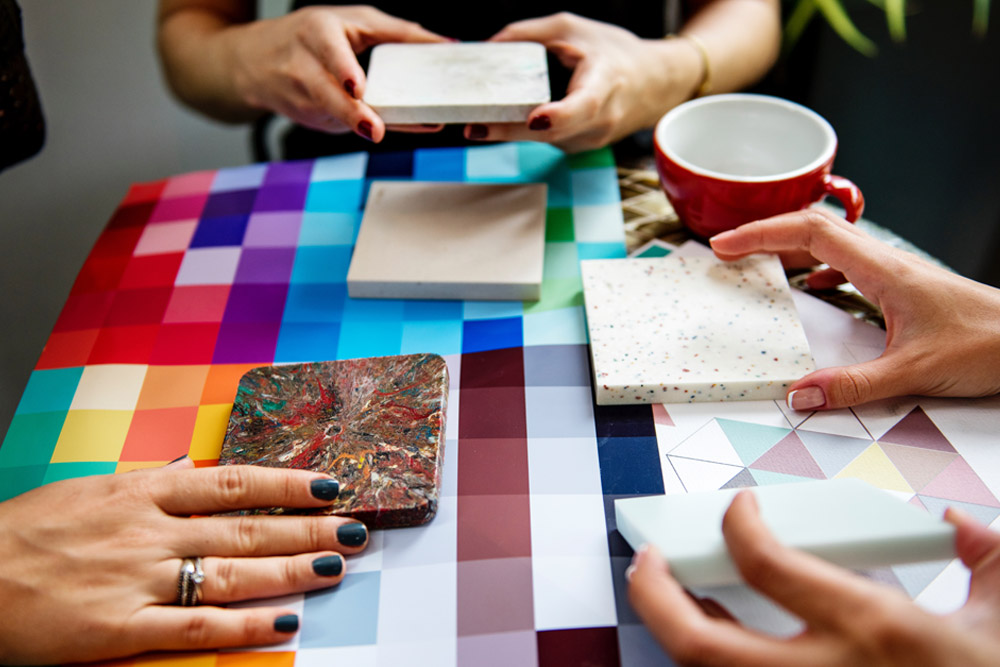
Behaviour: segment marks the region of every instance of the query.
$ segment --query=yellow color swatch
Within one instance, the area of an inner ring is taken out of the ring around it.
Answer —
[[[117,461],[121,453],[133,414],[132,410],[69,410],[51,458],[51,463],[76,462]]]
[[[218,459],[222,446],[229,420],[232,404],[213,404],[199,406],[188,456],[195,460],[205,460]]]
[[[873,443],[846,467],[837,474],[835,478],[856,478],[867,482],[879,488],[907,493],[914,493],[914,491],[878,445]]]

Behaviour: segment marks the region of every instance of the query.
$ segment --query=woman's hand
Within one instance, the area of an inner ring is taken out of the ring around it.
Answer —
[[[309,471],[240,466],[193,469],[189,458],[161,469],[54,482],[0,504],[0,597],[4,612],[0,618],[0,663],[54,663],[106,659],[153,650],[192,650],[277,643],[287,640],[299,625],[292,611],[272,607],[223,609],[228,602],[285,595],[333,586],[344,577],[344,555],[359,552],[368,540],[365,527],[357,521],[330,516],[200,516],[233,510],[277,506],[319,509],[330,504],[338,491],[337,483],[327,476]],[[177,607],[179,570],[184,557],[204,557],[203,606]]]
[[[935,665],[961,665],[965,667],[995,665],[1000,651],[1000,536],[963,514],[950,510],[946,516],[957,528],[956,545],[959,556],[972,571],[969,599],[961,610],[942,618],[923,610],[898,591],[862,578],[805,553],[780,545],[760,519],[752,492],[738,493],[723,521],[723,531],[730,554],[747,583],[805,621],[805,630],[788,640],[771,637],[705,613],[670,575],[668,567],[654,547],[639,551],[630,574],[629,599],[656,639],[680,664],[733,667],[759,665],[771,667],[880,665],[887,666]]]
[[[564,99],[541,105],[533,110],[525,124],[478,124],[467,126],[465,133],[468,138],[493,141],[533,140],[551,143],[568,152],[577,152],[607,145],[639,129],[652,126],[664,111],[691,97],[698,86],[702,72],[700,57],[694,47],[683,40],[645,40],[622,28],[567,13],[515,22],[492,37],[493,41],[539,41],[573,73]]]
[[[264,111],[272,111],[313,129],[333,133],[353,131],[377,143],[385,136],[386,127],[380,117],[362,101],[367,78],[355,55],[382,42],[440,42],[446,39],[412,22],[398,19],[369,6],[308,7],[274,19],[250,20],[243,2],[236,0],[161,0],[159,37],[160,51],[168,80],[179,97],[196,108],[223,120],[244,121]],[[408,131],[421,132],[436,131],[439,127],[407,126]]]
[[[797,410],[842,408],[882,398],[914,394],[931,396],[976,397],[1000,394],[1000,290],[970,280],[930,264],[912,254],[878,242],[856,227],[822,209],[809,209],[750,223],[712,237],[711,245],[717,256],[728,261],[758,252],[804,251],[831,267],[830,272],[839,271],[884,313],[887,331],[886,351],[877,359],[855,365],[817,370],[794,383],[788,390],[788,406]]]

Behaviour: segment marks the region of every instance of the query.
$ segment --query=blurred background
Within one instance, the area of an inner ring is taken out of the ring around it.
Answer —
[[[250,160],[248,130],[218,125],[186,111],[169,97],[162,83],[154,51],[155,0],[98,0],[84,3],[61,0],[21,0],[28,56],[41,97],[49,134],[41,154],[0,174],[0,285],[4,286],[0,306],[0,434],[5,434],[23,389],[88,251],[131,183],[154,180],[183,172],[244,164]],[[1000,16],[993,2],[991,25],[980,38],[972,29],[974,0],[910,0],[904,42],[891,40],[883,3],[872,0],[844,0],[841,4],[857,30],[870,40],[877,52],[866,56],[833,31],[822,15],[814,16],[778,67],[758,89],[809,105],[831,121],[841,140],[835,171],[857,183],[868,198],[865,217],[890,229],[969,277],[1000,286],[1000,113]],[[284,1],[260,3],[264,16],[282,12]],[[802,0],[788,0],[786,10],[791,16]]]

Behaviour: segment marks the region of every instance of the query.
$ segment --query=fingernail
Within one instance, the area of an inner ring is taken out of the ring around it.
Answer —
[[[339,576],[343,570],[344,564],[343,558],[339,555],[332,555],[318,558],[313,561],[312,566],[315,574],[322,576]]]
[[[636,569],[635,563],[628,566],[624,574],[627,581],[631,582],[633,576]]]
[[[728,230],[715,235],[709,239],[710,245],[715,243],[718,240],[724,240],[729,237],[733,235],[734,230]]]
[[[343,86],[347,93],[353,98],[355,97],[355,83],[352,79],[348,79],[344,81]]]
[[[340,488],[339,484],[336,480],[327,478],[328,479],[321,479],[313,480],[310,485],[310,489],[313,496],[318,499],[329,501],[336,499],[338,497]]]
[[[188,454],[185,453],[171,461],[166,465],[168,465],[179,462],[187,458],[188,458]]]
[[[373,129],[371,123],[366,120],[358,123],[357,129],[358,133],[364,137],[369,140],[373,140]]]
[[[352,547],[364,545],[368,537],[367,528],[361,523],[350,523],[340,526],[337,530],[337,538],[341,545]]]
[[[970,514],[954,506],[950,506],[946,508],[943,519],[952,525],[957,526],[962,523],[974,522],[975,520]]]
[[[529,130],[542,131],[547,130],[551,128],[551,119],[546,115],[539,115],[532,119],[529,124]]]
[[[786,402],[790,409],[798,411],[808,410],[822,407],[826,402],[825,394],[821,388],[816,386],[791,391],[787,396]]]
[[[472,124],[468,126],[469,128],[469,133],[468,135],[470,139],[485,139],[488,134],[488,129],[485,125],[479,124]]]
[[[288,614],[276,618],[274,622],[274,627],[275,631],[285,633],[293,633],[297,631],[299,627],[299,619],[297,615],[293,614]]]

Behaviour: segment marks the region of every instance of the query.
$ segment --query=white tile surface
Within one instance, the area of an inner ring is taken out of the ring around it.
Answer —
[[[780,262],[773,256],[756,256],[730,263],[707,257],[666,256],[662,258],[583,261],[581,265],[598,405],[781,399],[790,383],[815,369],[813,359]]]
[[[523,122],[533,108],[550,100],[549,85],[545,47],[537,43],[471,43],[414,44],[380,44],[372,50],[363,100],[378,113],[387,124],[498,122]]]

